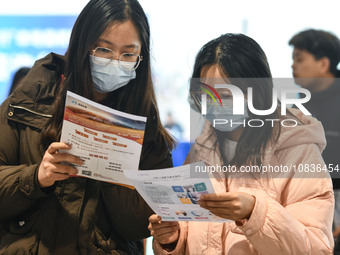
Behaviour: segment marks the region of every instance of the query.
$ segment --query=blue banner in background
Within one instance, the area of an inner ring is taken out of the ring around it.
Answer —
[[[183,165],[184,162],[190,150],[190,148],[192,145],[191,143],[187,142],[181,142],[177,144],[176,148],[172,151],[173,163],[174,167],[175,167]]]
[[[78,16],[0,16],[0,104],[7,98],[8,94],[14,74],[20,67],[31,67],[37,59],[39,59],[51,52],[54,52],[60,54],[64,54],[67,49],[72,28],[77,17]]]

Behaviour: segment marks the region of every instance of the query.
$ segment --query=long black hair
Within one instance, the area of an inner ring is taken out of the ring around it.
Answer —
[[[232,84],[238,86],[246,95],[248,86],[253,88],[253,104],[256,109],[261,110],[266,110],[271,108],[272,104],[273,87],[271,71],[265,54],[257,42],[252,39],[242,34],[237,34],[227,33],[209,42],[202,47],[196,57],[192,78],[199,78],[203,75],[206,68],[215,65],[219,68],[220,73],[224,75]],[[260,165],[263,158],[266,146],[270,140],[276,141],[280,133],[280,125],[275,125],[273,128],[271,123],[264,121],[266,119],[281,119],[278,106],[275,111],[270,115],[262,116],[256,115],[248,110],[249,118],[263,119],[264,125],[260,128],[254,128],[246,126],[238,142],[234,158],[231,162],[227,162],[223,154],[221,155],[225,163],[231,163],[239,166],[247,163],[249,164]],[[223,140],[226,133],[216,130],[217,138],[216,143]],[[191,90],[196,90],[197,83],[191,82]],[[223,150],[221,143],[220,145],[221,152]]]
[[[136,78],[132,80],[125,86],[115,91],[111,92],[104,104],[112,108],[134,114],[145,116],[152,118],[157,117],[157,124],[155,136],[157,142],[160,147],[172,149],[174,141],[161,124],[151,75],[150,60],[150,30],[147,18],[142,8],[137,0],[90,0],[78,17],[73,28],[68,49],[66,53],[66,63],[64,73],[65,80],[57,97],[55,103],[55,111],[54,116],[44,133],[44,138],[45,144],[57,140],[60,135],[66,92],[69,90],[94,101],[93,82],[91,74],[89,57],[90,53],[101,34],[105,31],[108,26],[116,23],[120,23],[131,20],[138,32],[142,47],[140,55],[144,57],[136,71]]]

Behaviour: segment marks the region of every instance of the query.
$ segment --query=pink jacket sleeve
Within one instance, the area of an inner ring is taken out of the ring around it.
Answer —
[[[285,179],[283,187],[278,189],[281,191],[281,204],[270,197],[265,195],[255,195],[256,199],[256,203],[250,219],[239,228],[247,238],[259,254],[278,254],[282,255],[305,254],[315,255],[332,254],[333,244],[333,239],[331,230],[333,215],[334,199],[331,180],[327,172],[312,174],[314,173],[307,172],[296,178]],[[277,160],[285,165],[293,164],[298,165],[299,163],[308,164],[325,164],[316,145],[310,144],[297,146],[279,152],[277,156]]]
[[[187,238],[188,224],[187,222],[179,222],[180,228],[180,234],[176,247],[173,251],[169,252],[165,251],[161,245],[154,239],[153,240],[153,248],[154,254],[159,255],[181,255],[185,254],[186,242]]]

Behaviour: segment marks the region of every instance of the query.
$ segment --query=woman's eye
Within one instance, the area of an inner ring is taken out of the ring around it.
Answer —
[[[303,58],[299,57],[298,57],[294,60],[299,63],[303,62]]]
[[[136,55],[133,53],[124,53],[124,56],[127,57],[133,57]]]
[[[106,53],[110,52],[110,50],[105,48],[97,48],[97,51],[104,53]]]

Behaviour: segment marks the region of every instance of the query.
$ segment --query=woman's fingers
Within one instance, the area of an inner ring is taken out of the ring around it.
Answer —
[[[168,244],[173,243],[177,241],[179,237],[179,233],[178,228],[176,231],[170,232],[156,237],[155,235],[154,238],[156,238],[157,241],[161,244]]]
[[[53,155],[53,158],[51,159],[51,163],[56,163],[61,162],[71,164],[82,165],[84,161],[78,157],[75,156],[67,153],[60,153]]]
[[[200,196],[200,200],[207,201],[212,201],[216,202],[221,201],[231,201],[237,199],[237,194],[234,194],[237,192],[227,192],[223,193],[217,193],[205,194]]]
[[[162,232],[165,231],[161,229],[172,229],[174,227],[178,227],[178,223],[176,222],[162,222],[160,223],[152,223],[152,229],[155,230]]]
[[[155,237],[161,237],[167,235],[172,234],[177,231],[179,230],[179,226],[177,224],[175,225],[166,227],[156,228],[152,228],[150,231],[151,235]]]
[[[149,217],[149,230],[153,229],[154,230],[158,230],[164,228],[168,228],[177,227],[178,225],[178,223],[177,222],[167,221],[161,221],[161,217],[155,214],[154,214]]]
[[[76,169],[75,165],[83,165],[84,161],[77,157],[65,152],[61,153],[60,154],[59,150],[67,150],[71,149],[71,145],[66,143],[54,142],[48,148],[45,153],[38,170],[38,180],[41,187],[48,187],[53,185],[56,181],[68,179],[70,175],[74,175],[78,173],[77,169]]]
[[[162,218],[156,214],[154,214],[149,217],[149,222],[151,223],[155,223],[160,222]]]
[[[208,210],[214,214],[221,217],[228,219],[235,220],[248,219],[252,213],[255,203],[255,197],[249,194],[241,192],[225,192],[227,193],[208,194],[202,195],[198,203],[202,207]]]
[[[219,202],[207,201],[203,201],[199,200],[198,203],[201,207],[208,208],[208,207],[211,208],[235,208],[239,207],[239,203],[231,201],[226,202],[224,201]]]
[[[48,153],[53,154],[57,152],[59,151],[57,150],[68,150],[72,148],[72,145],[67,143],[57,142],[53,142],[55,143],[51,143],[47,150]]]
[[[178,240],[179,236],[179,226],[178,222],[162,222],[160,217],[158,215],[154,214],[149,217],[149,224],[148,228],[150,231],[150,233],[156,240],[157,241],[162,244],[167,244],[172,243]]]
[[[66,163],[62,163],[58,164],[52,164],[48,165],[51,167],[48,169],[48,173],[52,173],[50,174],[56,173],[72,175],[74,175],[78,173],[78,170],[72,165],[70,165]]]

